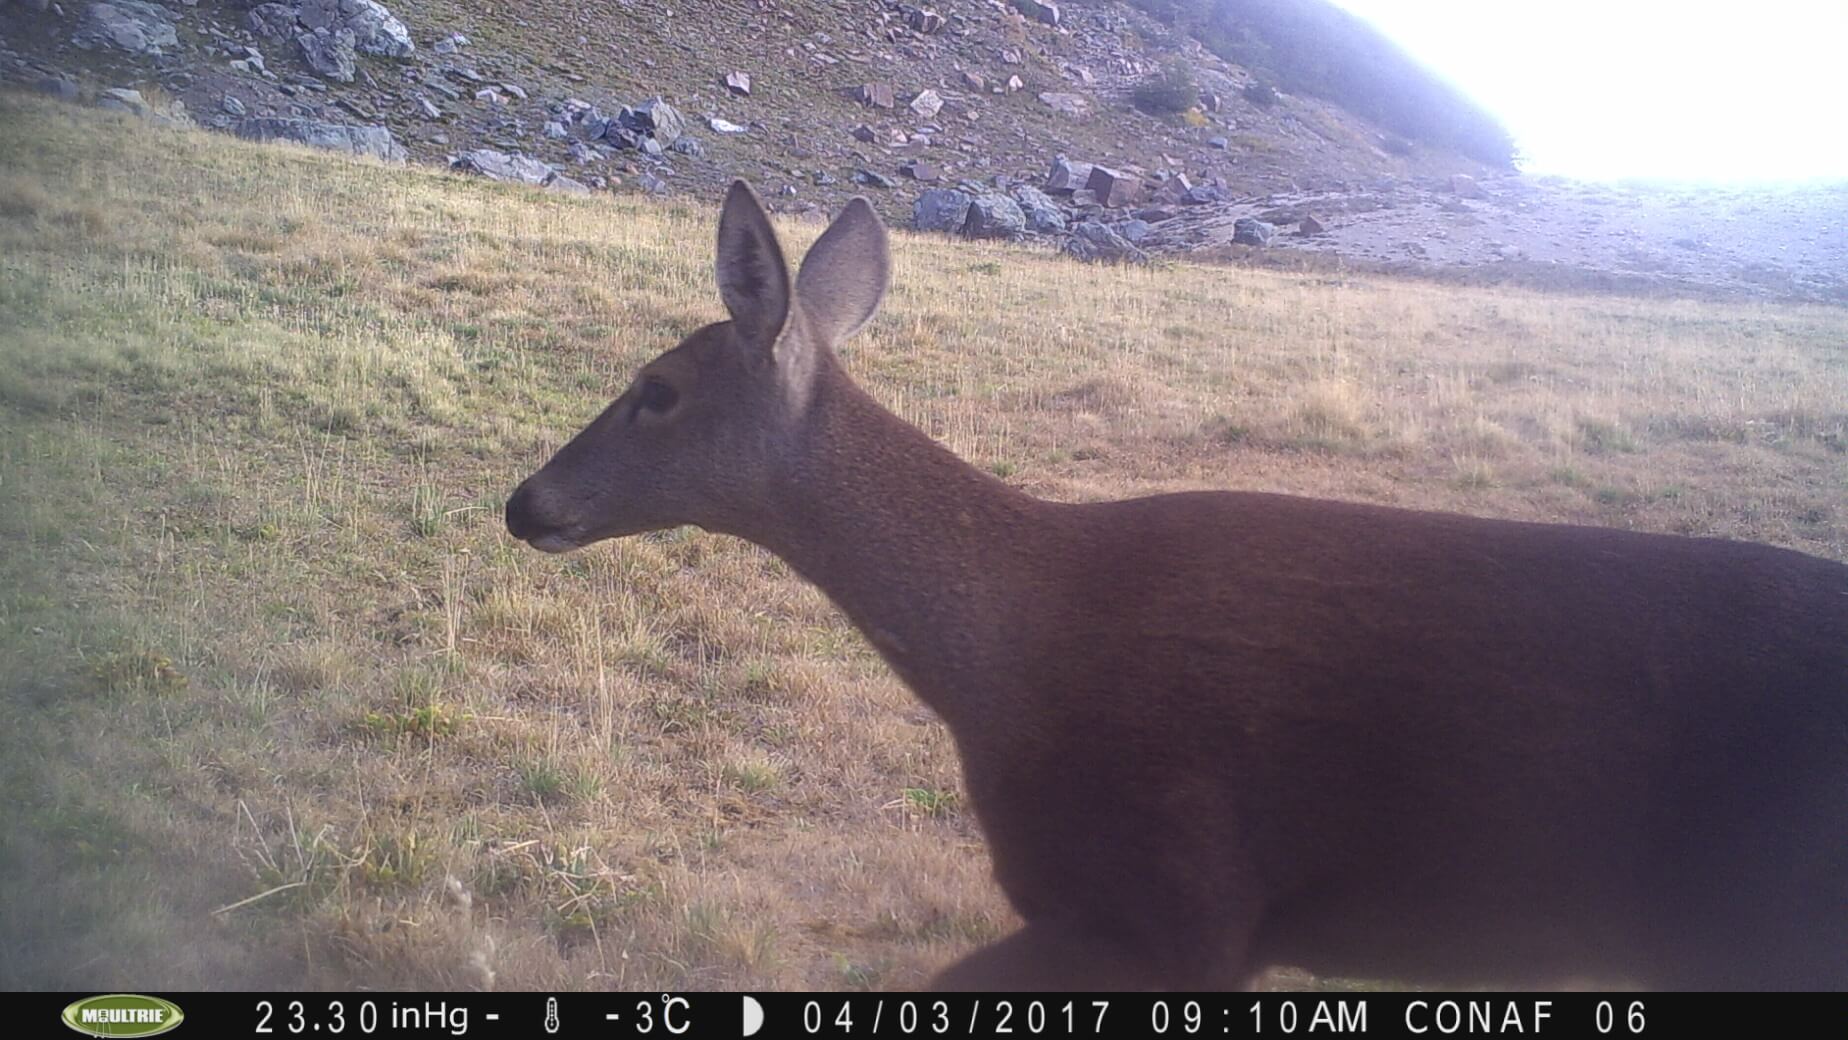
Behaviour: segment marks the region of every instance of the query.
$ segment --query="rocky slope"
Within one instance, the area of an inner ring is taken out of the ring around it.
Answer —
[[[1221,60],[1176,22],[1164,23],[1133,3],[939,0],[927,6],[878,1],[587,0],[539,4],[332,0],[0,1],[0,79],[78,100],[239,133],[425,162],[572,191],[619,190],[712,197],[734,176],[750,178],[778,210],[820,214],[864,193],[894,222],[975,237],[1037,238],[1087,258],[1142,260],[1152,254],[1287,255],[1307,261],[1489,270],[1520,277],[1591,271],[1634,283],[1848,300],[1841,192],[1788,196],[1770,210],[1793,216],[1772,238],[1732,235],[1724,219],[1693,227],[1675,216],[1718,213],[1706,199],[1653,194],[1599,198],[1576,186],[1532,182],[1403,139],[1320,99],[1274,91],[1270,75]],[[1178,72],[1187,89],[1168,113],[1147,111],[1150,91]],[[1814,239],[1792,254],[1790,235]]]

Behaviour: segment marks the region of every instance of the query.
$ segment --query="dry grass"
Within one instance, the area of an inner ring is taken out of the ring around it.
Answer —
[[[85,116],[18,98],[0,100],[0,650],[0,986],[94,989],[249,985],[556,988],[905,986],[1012,922],[991,881],[948,738],[820,596],[756,548],[683,530],[553,559],[513,545],[499,526],[500,496],[615,393],[634,367],[719,311],[708,271],[709,214],[691,205],[571,198],[194,134],[103,131]],[[1098,269],[1020,250],[901,239],[890,305],[847,353],[849,367],[892,407],[978,464],[1048,497],[1090,498],[1194,487],[1261,488],[1500,515],[1751,538],[1848,559],[1848,314],[1833,309],[1589,298],[1207,268]],[[816,229],[785,227],[797,249]]]

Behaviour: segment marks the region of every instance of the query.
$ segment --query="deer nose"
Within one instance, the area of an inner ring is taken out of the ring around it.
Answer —
[[[529,541],[545,533],[547,527],[535,517],[534,504],[535,493],[529,481],[519,486],[507,501],[505,509],[505,523],[510,534],[523,541]]]

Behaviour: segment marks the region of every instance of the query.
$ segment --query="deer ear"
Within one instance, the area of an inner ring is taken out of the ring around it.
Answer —
[[[886,230],[865,197],[855,197],[808,251],[797,278],[797,295],[810,329],[831,347],[853,335],[874,315],[886,291],[891,270]]]
[[[744,343],[769,355],[786,324],[790,307],[790,280],[785,259],[770,222],[755,192],[742,179],[733,182],[724,201],[718,232],[716,271],[720,295]]]

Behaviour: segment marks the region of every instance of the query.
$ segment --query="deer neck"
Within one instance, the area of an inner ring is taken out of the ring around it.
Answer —
[[[1017,590],[1044,524],[1043,503],[983,473],[881,406],[826,357],[818,374],[807,439],[771,504],[772,522],[759,531],[740,532],[776,554],[831,598],[923,700],[953,725],[968,703],[1005,659],[1007,631],[1021,619]]]

